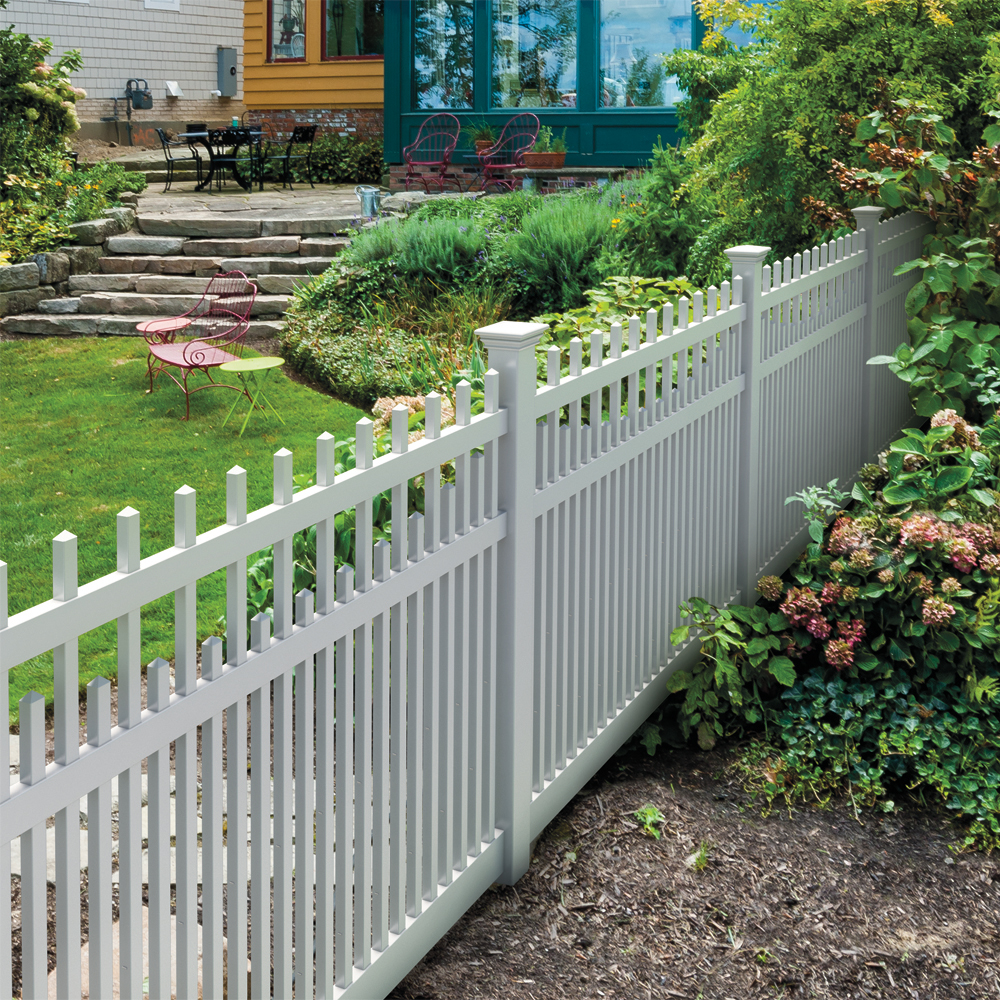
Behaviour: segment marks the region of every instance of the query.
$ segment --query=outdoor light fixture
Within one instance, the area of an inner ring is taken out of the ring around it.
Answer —
[[[340,0],[331,0],[329,7],[329,13],[334,25],[337,44],[337,55],[342,56],[342,34],[345,11],[345,4]]]

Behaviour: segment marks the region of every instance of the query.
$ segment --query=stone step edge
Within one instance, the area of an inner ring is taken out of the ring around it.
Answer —
[[[3,317],[0,321],[0,331],[7,333],[18,333],[37,336],[70,336],[74,335],[142,337],[135,329],[136,324],[149,320],[163,318],[159,316],[124,316],[120,314],[52,314],[32,313]],[[250,322],[247,335],[248,342],[258,339],[267,339],[280,333],[284,326],[283,313],[275,313],[254,317]],[[22,330],[15,327],[29,323],[40,323],[48,326],[50,330]]]

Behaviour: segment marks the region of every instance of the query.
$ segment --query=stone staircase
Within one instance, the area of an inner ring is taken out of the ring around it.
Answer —
[[[293,207],[275,206],[255,209],[248,198],[212,209],[186,208],[163,211],[162,198],[153,198],[150,212],[138,211],[134,230],[107,238],[90,273],[70,273],[67,280],[56,284],[31,312],[4,317],[0,322],[4,333],[47,335],[74,334],[107,335],[137,335],[136,325],[147,319],[179,315],[196,305],[214,273],[242,270],[259,288],[252,312],[248,340],[266,339],[280,334],[284,312],[295,289],[325,271],[350,240],[334,236],[354,219],[341,208],[321,203]]]

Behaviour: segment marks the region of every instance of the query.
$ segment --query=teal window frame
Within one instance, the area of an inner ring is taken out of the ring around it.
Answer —
[[[577,108],[547,107],[530,109],[542,122],[560,133],[565,127],[568,147],[566,166],[638,166],[646,163],[658,136],[665,143],[678,141],[678,119],[674,108],[606,108],[598,106],[599,44],[600,17],[599,0],[578,0],[577,81]],[[471,119],[490,121],[498,131],[516,110],[490,108],[492,60],[491,36],[491,0],[473,0],[473,106],[469,109],[416,108],[414,98],[414,0],[396,0],[385,5],[385,160],[390,163],[402,163],[402,147],[413,141],[422,120],[443,109],[465,122]],[[692,2],[692,47],[699,47],[707,29],[697,15]],[[463,141],[457,153],[457,163],[468,145]]]

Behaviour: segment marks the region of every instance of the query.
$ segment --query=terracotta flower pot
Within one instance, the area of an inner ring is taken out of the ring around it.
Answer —
[[[474,144],[477,155],[478,154],[489,148],[494,144],[494,140],[476,140]]]
[[[556,169],[561,168],[564,164],[566,152],[540,152],[528,151],[523,154],[524,164],[524,168],[537,169]]]

